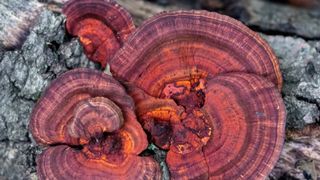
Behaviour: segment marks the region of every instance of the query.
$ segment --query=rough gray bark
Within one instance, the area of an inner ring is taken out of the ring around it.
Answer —
[[[287,110],[287,129],[296,128],[296,129],[303,128],[307,124],[315,123],[320,121],[320,52],[319,45],[320,41],[309,42],[299,38],[279,36],[263,36],[272,47],[279,59],[281,70],[283,74],[284,84],[282,91]]]
[[[297,35],[305,38],[312,39],[320,39],[320,9],[310,9],[298,8],[296,7],[263,0],[238,0],[238,2],[230,4],[227,9],[227,14],[228,14],[242,21],[247,25],[257,30],[267,32],[273,31],[273,34],[278,34]]]
[[[43,6],[35,1],[25,0],[14,0],[16,1],[8,0],[1,0],[0,3],[0,48],[11,49],[15,48],[20,46],[22,41],[25,40],[26,36],[28,35],[29,27],[33,25],[43,7]]]
[[[40,16],[37,24],[32,28],[28,37],[20,50],[0,52],[0,101],[2,105],[0,107],[0,162],[0,176],[10,179],[15,179],[30,178],[34,177],[35,167],[35,156],[39,149],[32,140],[28,131],[28,126],[29,116],[32,108],[46,86],[51,81],[60,74],[70,69],[77,67],[87,67],[96,68],[99,67],[89,61],[82,52],[82,48],[76,39],[71,40],[66,37],[64,27],[64,18],[60,15],[56,15],[49,11],[45,10]]]

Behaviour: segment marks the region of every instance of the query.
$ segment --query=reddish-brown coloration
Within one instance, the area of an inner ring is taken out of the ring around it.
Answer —
[[[301,7],[315,8],[319,8],[320,6],[320,1],[318,0],[288,0],[289,3],[296,6]]]
[[[123,47],[110,62],[112,72],[119,78],[129,82],[128,90],[136,102],[138,116],[143,126],[151,135],[154,142],[163,149],[168,149],[167,161],[172,179],[208,178],[219,179],[264,179],[271,170],[279,156],[284,138],[285,111],[281,97],[278,91],[283,86],[278,61],[270,48],[261,37],[236,20],[218,14],[201,11],[180,11],[160,14],[144,23],[131,37]]]
[[[34,138],[37,142],[43,145],[51,145],[37,160],[37,168],[40,179],[53,179],[57,178],[72,179],[144,179],[160,178],[160,171],[157,163],[150,158],[137,156],[148,146],[147,139],[145,133],[136,119],[134,112],[134,105],[132,99],[126,93],[125,89],[115,80],[112,77],[97,71],[86,69],[78,69],[67,72],[56,79],[47,89],[32,112],[30,123],[30,128]]]
[[[84,50],[89,59],[98,62],[105,68],[107,63],[124,43],[129,35],[135,28],[130,14],[123,8],[113,0],[71,0],[63,7],[63,12],[67,17],[66,27],[68,32],[73,35],[79,37],[80,41],[84,47]]]
[[[278,61],[268,44],[257,34],[239,22],[229,17],[204,11],[180,11],[176,12],[162,13],[148,20],[134,32],[122,49],[121,48],[110,62],[111,70],[117,77],[128,81],[133,82],[151,95],[159,97],[164,85],[174,82],[192,79],[210,78],[217,74],[232,72],[242,72],[251,73],[263,76],[273,83],[281,90],[282,84],[282,79]]]

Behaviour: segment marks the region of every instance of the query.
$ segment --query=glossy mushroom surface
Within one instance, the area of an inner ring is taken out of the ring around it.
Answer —
[[[164,85],[175,81],[175,79],[187,79],[190,77],[205,77],[210,78],[217,74],[232,72],[243,72],[255,74],[265,77],[276,85],[280,90],[282,86],[282,78],[278,60],[269,46],[259,35],[251,30],[240,22],[227,16],[205,11],[173,11],[161,13],[143,23],[130,37],[125,45],[115,56],[110,62],[111,70],[115,76],[130,82],[134,82],[137,86],[142,88],[153,96],[159,96]]]
[[[226,16],[204,11],[177,11],[162,13],[145,22],[128,40],[126,44],[115,56],[110,62],[111,70],[117,78],[129,82],[127,86],[130,94],[136,102],[138,117],[144,128],[151,136],[154,143],[163,149],[168,149],[168,154],[166,160],[169,166],[170,174],[173,179],[207,178],[218,179],[262,179],[267,176],[279,157],[284,139],[285,111],[281,96],[278,91],[282,85],[282,80],[278,61],[271,49],[262,38],[239,22]]]
[[[77,69],[68,72],[60,76],[50,84],[34,108],[30,120],[30,129],[36,142],[45,146],[49,146],[37,159],[37,172],[40,179],[148,179],[158,179],[161,177],[159,168],[156,162],[151,158],[137,156],[146,148],[148,144],[146,136],[141,126],[136,119],[133,102],[131,98],[120,84],[110,76],[98,71],[87,69]]]
[[[89,59],[100,63],[103,68],[105,68],[107,63],[114,55],[123,44],[135,28],[130,14],[122,7],[113,0],[70,0],[64,5],[63,12],[67,16],[66,24],[66,28],[69,33],[74,36],[78,36],[84,48],[85,53]]]

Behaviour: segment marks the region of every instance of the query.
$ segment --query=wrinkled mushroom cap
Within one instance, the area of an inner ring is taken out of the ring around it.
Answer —
[[[232,18],[215,13],[211,13],[204,11],[175,11],[162,13],[148,20],[132,34],[124,46],[110,62],[111,70],[117,78],[129,82],[128,88],[137,105],[137,115],[145,130],[149,132],[154,143],[164,149],[169,150],[166,160],[173,179],[207,178],[220,179],[234,179],[238,178],[249,179],[265,178],[271,170],[279,157],[284,139],[285,111],[281,96],[278,91],[282,88],[282,79],[277,58],[267,44],[259,35]]]
[[[141,126],[137,121],[134,112],[134,105],[132,99],[127,94],[124,88],[115,80],[110,76],[98,71],[87,69],[76,69],[63,74],[53,81],[43,94],[33,110],[30,119],[30,130],[36,142],[45,146],[50,145],[37,159],[37,171],[40,179],[86,179],[91,178],[96,179],[115,178],[126,179],[161,178],[159,168],[155,161],[150,158],[137,156],[146,148],[148,144],[146,136]]]
[[[123,44],[131,33],[135,28],[130,14],[123,8],[113,0],[70,0],[64,5],[63,12],[67,16],[66,27],[67,31],[72,35],[79,37],[80,41],[84,47],[84,50],[89,59],[98,62],[105,68],[107,63]]]

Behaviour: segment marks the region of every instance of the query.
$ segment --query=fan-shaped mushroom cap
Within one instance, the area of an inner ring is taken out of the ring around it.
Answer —
[[[172,179],[208,178],[219,179],[235,179],[240,177],[244,179],[262,179],[269,174],[279,157],[284,140],[285,122],[285,108],[280,94],[273,84],[264,78],[256,75],[244,73],[229,73],[216,76],[205,83],[203,104],[191,108],[179,102],[176,98],[170,99],[162,99],[151,97],[136,89],[129,88],[133,97],[137,103],[137,109],[138,115],[142,121],[143,126],[151,135],[155,143],[162,148],[169,150],[166,160],[168,164]],[[190,105],[194,105],[193,101],[189,101]],[[176,88],[184,88],[181,86],[176,86]],[[184,91],[180,95],[185,96]]]
[[[265,77],[276,85],[280,89],[282,85],[282,79],[278,61],[268,44],[256,33],[252,31],[241,23],[229,17],[215,13],[203,11],[174,11],[159,14],[148,20],[134,32],[122,49],[118,51],[114,58],[110,61],[111,70],[117,76],[125,80],[132,82],[152,95],[158,96],[163,85],[174,81],[178,79],[187,79],[190,77],[198,77],[213,76],[220,73],[235,72],[244,72],[257,74]]]
[[[70,147],[63,145],[53,147],[49,148],[42,153],[38,158],[37,162],[38,166],[37,171],[40,179],[97,179],[101,180],[112,179],[134,180],[139,179],[161,179],[160,169],[156,168],[156,162],[152,159],[148,157],[138,157],[134,155],[128,155],[124,161],[118,164],[113,164],[108,162],[103,159],[95,159],[86,157],[86,155],[80,151]]]
[[[236,179],[240,177],[244,179],[263,179],[269,174],[279,157],[284,140],[285,124],[285,109],[280,95],[272,83],[259,76],[242,73],[231,73],[218,76],[208,81],[205,90],[205,100],[203,108],[200,110],[205,118],[213,129],[211,138],[202,148],[197,151],[198,158],[194,158],[189,154],[180,154],[173,151],[169,151],[167,159],[173,177],[177,177],[208,176],[215,179]],[[181,141],[181,146],[186,146],[189,141]],[[205,167],[201,172],[201,167]]]
[[[71,34],[80,38],[80,42],[83,44],[85,52],[89,59],[101,63],[102,67],[106,67],[107,61],[113,57],[114,55],[123,44],[123,43],[135,28],[130,14],[123,8],[113,0],[70,0],[64,5],[63,12],[67,17],[66,25],[67,31]]]
[[[179,11],[161,14],[144,23],[128,40],[126,44],[115,56],[110,62],[112,72],[120,79],[129,81],[129,91],[136,103],[138,116],[143,126],[150,134],[154,142],[163,149],[168,149],[167,161],[172,179],[208,178],[219,179],[254,179],[266,177],[271,170],[279,156],[284,138],[285,110],[281,97],[278,91],[283,86],[278,61],[269,46],[255,33],[239,22],[226,16],[202,11]]]
[[[38,174],[41,179],[46,179],[63,178],[67,179],[110,178],[117,177],[126,179],[159,178],[160,171],[156,162],[149,158],[138,157],[138,154],[142,152],[146,148],[148,144],[146,136],[141,126],[137,121],[134,112],[134,105],[131,98],[120,84],[110,76],[98,71],[87,69],[77,69],[68,72],[58,77],[46,90],[33,110],[30,121],[30,128],[35,141],[41,144],[54,146],[47,149],[38,159]],[[144,174],[139,173],[149,171]],[[142,168],[146,169],[137,169],[137,167]]]

